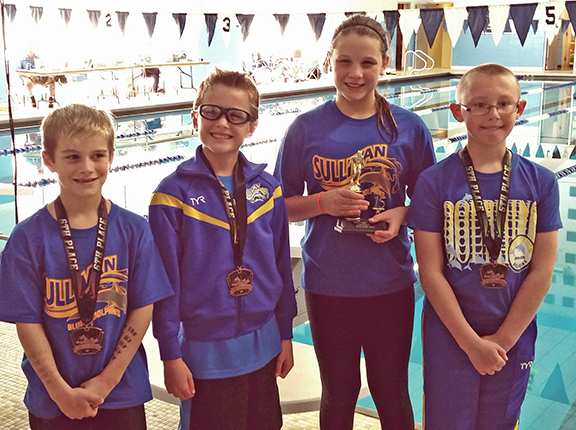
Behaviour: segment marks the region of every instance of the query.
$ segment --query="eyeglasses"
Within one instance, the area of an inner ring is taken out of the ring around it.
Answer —
[[[212,120],[217,120],[223,115],[226,117],[227,121],[233,124],[243,124],[249,121],[252,121],[252,116],[247,112],[243,110],[232,108],[227,109],[216,105],[210,104],[203,104],[199,106],[198,111],[201,117],[205,119]]]
[[[492,108],[495,108],[499,113],[504,114],[510,114],[516,112],[519,106],[519,102],[511,103],[513,102],[504,101],[498,103],[494,105],[483,103],[478,103],[470,106],[466,106],[462,104],[458,105],[462,107],[473,116],[480,116],[488,114]]]

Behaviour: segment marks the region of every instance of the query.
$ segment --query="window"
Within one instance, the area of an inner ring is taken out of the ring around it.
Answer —
[[[576,263],[576,254],[566,253],[565,256],[565,263],[573,264]]]
[[[573,275],[567,275],[565,274],[563,278],[564,285],[571,286],[572,286],[576,285],[575,278]]]
[[[576,187],[572,186],[570,188],[570,194],[568,194],[572,197],[576,197]]]
[[[544,299],[543,302],[548,304],[552,304],[552,306],[555,302],[555,295],[553,294],[547,294]]]
[[[562,306],[570,308],[574,308],[575,306],[575,299],[571,297],[563,297],[562,300]]]
[[[569,242],[576,242],[576,232],[572,231],[567,231],[566,234],[566,240]]]
[[[576,209],[569,209],[568,212],[568,219],[576,219]]]

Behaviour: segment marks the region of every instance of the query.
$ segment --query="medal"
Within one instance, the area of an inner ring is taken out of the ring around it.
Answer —
[[[478,219],[481,227],[484,245],[488,252],[490,262],[483,265],[479,268],[480,274],[481,284],[484,288],[493,289],[499,289],[506,286],[506,278],[508,271],[508,267],[504,264],[497,262],[501,249],[503,238],[503,232],[506,220],[511,178],[511,156],[509,150],[506,150],[503,161],[503,166],[499,197],[496,209],[496,218],[493,229],[491,229],[484,203],[481,195],[480,188],[467,147],[462,150],[462,157],[464,164],[467,179],[475,206]]]
[[[78,355],[91,355],[99,353],[102,348],[102,341],[104,332],[101,328],[93,326],[93,317],[96,306],[105,248],[108,218],[106,201],[102,196],[98,211],[98,220],[96,241],[93,259],[93,263],[88,272],[88,278],[85,282],[80,270],[79,261],[66,212],[59,196],[55,202],[55,207],[71,278],[71,284],[79,315],[83,326],[70,332],[73,352]]]
[[[244,268],[238,268],[227,275],[226,279],[229,289],[229,294],[233,297],[238,297],[243,296],[249,294],[252,290],[252,281],[254,274],[250,269]]]
[[[203,152],[201,150],[200,154],[206,166],[219,183],[221,190],[223,202],[230,228],[230,233],[234,262],[236,269],[230,272],[226,277],[226,281],[230,296],[235,297],[241,297],[250,293],[253,288],[252,282],[254,277],[254,272],[243,266],[243,250],[245,245],[247,232],[247,216],[246,187],[244,175],[238,158],[235,168],[234,176],[237,198],[232,198],[230,192],[218,177]]]
[[[93,326],[83,326],[83,327],[73,330],[70,334],[73,347],[73,352],[78,355],[91,355],[96,354],[101,351],[104,332],[101,328]]]

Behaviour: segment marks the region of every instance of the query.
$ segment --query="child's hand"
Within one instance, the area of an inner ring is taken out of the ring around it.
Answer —
[[[465,351],[476,370],[482,375],[494,375],[494,373],[501,370],[508,359],[505,349],[493,341],[485,338],[480,338],[474,345],[466,350]]]
[[[278,354],[277,358],[276,367],[276,377],[285,378],[293,367],[294,363],[293,350],[292,346],[292,342],[289,338],[288,340],[282,340],[282,351]]]
[[[100,396],[105,400],[109,394],[115,386],[116,384],[107,383],[104,379],[100,374],[81,384],[80,387],[85,389]]]
[[[388,224],[388,230],[379,230],[372,234],[367,234],[374,242],[379,243],[387,242],[397,236],[400,228],[403,223],[406,222],[408,211],[408,207],[404,206],[400,206],[386,210],[374,216],[368,220],[371,223],[376,223],[382,221],[386,221]]]
[[[362,210],[368,209],[369,203],[362,195],[346,189],[335,189],[322,193],[319,199],[320,206],[324,212],[333,216],[341,217],[344,216],[354,216],[359,215]]]
[[[164,360],[164,373],[165,385],[168,392],[181,400],[186,400],[192,398],[195,394],[195,390],[193,378],[191,371],[181,357],[177,359],[169,360]]]
[[[53,399],[55,401],[62,413],[71,419],[80,419],[97,416],[98,406],[104,402],[104,398],[83,388],[70,388]]]

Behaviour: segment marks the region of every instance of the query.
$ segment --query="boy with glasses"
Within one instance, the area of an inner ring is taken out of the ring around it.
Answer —
[[[560,220],[558,184],[552,171],[510,152],[506,146],[506,139],[526,106],[526,100],[520,100],[520,87],[514,73],[498,64],[486,64],[471,69],[461,79],[456,92],[457,102],[450,105],[454,119],[467,125],[468,143],[464,149],[425,171],[418,179],[410,207],[409,224],[415,231],[415,244],[422,286],[426,294],[422,326],[424,368],[425,430],[511,430],[516,428],[533,361],[536,332],[535,315],[550,287],[556,256]]]
[[[192,116],[194,126],[198,129],[201,143],[193,157],[180,165],[175,172],[163,180],[153,195],[150,207],[150,222],[175,294],[171,299],[160,302],[154,311],[153,322],[154,335],[158,339],[165,372],[165,384],[168,391],[183,401],[181,412],[181,428],[209,430],[278,430],[283,426],[276,377],[285,377],[293,366],[292,345],[292,321],[297,312],[291,270],[288,235],[288,220],[281,188],[278,181],[264,171],[265,165],[252,164],[239,151],[244,139],[252,136],[257,126],[259,97],[256,87],[246,73],[216,70],[201,83]]]

